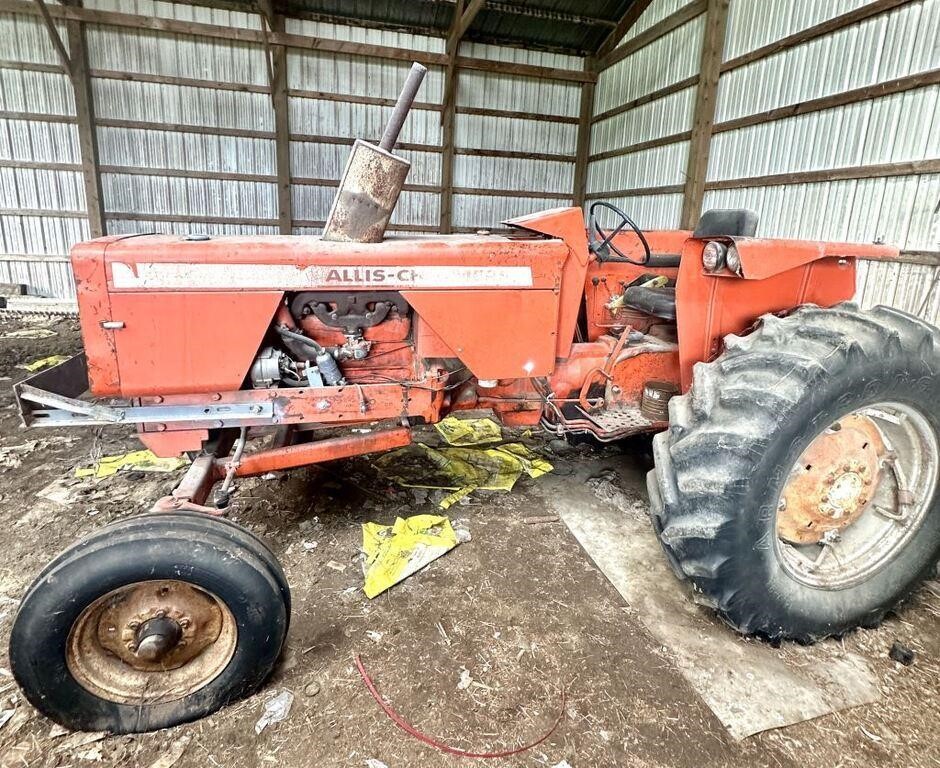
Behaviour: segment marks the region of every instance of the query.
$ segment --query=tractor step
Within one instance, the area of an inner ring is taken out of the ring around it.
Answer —
[[[603,433],[624,434],[646,431],[662,427],[664,422],[649,420],[641,411],[639,407],[631,405],[618,405],[618,406],[589,413],[582,410],[583,415],[597,426]]]

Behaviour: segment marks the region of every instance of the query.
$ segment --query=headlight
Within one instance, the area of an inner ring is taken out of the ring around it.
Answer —
[[[733,244],[727,249],[726,258],[726,263],[728,268],[736,274],[741,275],[742,267],[739,253],[737,249]]]
[[[722,243],[715,241],[711,241],[706,244],[702,255],[703,267],[710,272],[715,272],[721,269],[725,266],[726,260],[727,247]]]

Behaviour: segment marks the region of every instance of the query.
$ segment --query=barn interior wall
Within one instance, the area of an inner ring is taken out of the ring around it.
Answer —
[[[797,0],[730,0],[702,209],[748,207],[760,215],[760,235],[896,244],[913,263],[859,263],[857,299],[865,306],[883,303],[940,321],[940,224],[940,0],[844,0],[810,4]],[[595,103],[587,199],[609,198],[634,214],[642,227],[677,227],[680,222],[690,134],[694,125],[695,82],[701,54],[706,3],[654,0],[634,30],[634,37],[695,5],[696,16],[600,72]]]
[[[730,0],[702,207],[751,207],[760,214],[762,235],[893,242],[914,264],[859,264],[859,299],[863,304],[886,303],[940,320],[940,225],[940,0],[845,0],[807,4],[792,0]],[[267,234],[279,232],[276,133],[264,46],[260,43],[88,22],[86,32],[106,228],[116,234],[150,231]],[[34,13],[1,11],[0,33],[0,282],[23,282],[37,295],[74,296],[67,254],[71,245],[90,236],[73,91],[40,17]],[[682,214],[709,0],[653,0],[619,45],[624,54],[598,73],[590,131],[586,200],[608,199],[622,206],[646,228],[677,227]],[[497,228],[506,217],[573,202],[581,83],[461,68],[456,97],[452,224],[457,232]],[[287,54],[291,232],[315,235],[325,218],[353,138],[378,139],[409,62],[290,47]],[[433,64],[401,141],[413,168],[391,224],[395,232],[433,232],[441,229],[444,67]],[[262,28],[261,15],[154,0],[86,0],[85,8],[256,31]],[[442,55],[444,38],[286,18],[287,33]],[[460,54],[508,62],[579,71],[585,62],[574,56],[464,42]],[[57,30],[68,46],[68,25],[57,21]]]
[[[263,43],[99,23],[85,23],[107,233],[161,232],[225,234],[272,234],[280,231],[275,116]],[[71,85],[39,14],[0,11],[0,282],[26,283],[33,294],[62,297],[75,295],[67,255],[72,244],[91,236],[83,183],[76,114]],[[452,228],[457,232],[498,228],[505,217],[572,203],[580,83],[541,77],[459,68],[456,95]],[[409,66],[410,61],[292,47],[286,53],[292,233],[315,234],[321,230],[353,139],[378,140]],[[431,64],[415,108],[404,128],[400,153],[413,163],[408,183],[392,219],[391,232],[435,232],[441,230],[444,66]],[[261,15],[195,5],[147,0],[85,0],[85,9],[214,25],[239,30],[262,30]],[[285,33],[439,55],[445,51],[445,38],[286,18]],[[459,55],[526,65],[582,70],[583,59],[551,53],[463,42]],[[68,48],[66,23],[56,25]]]

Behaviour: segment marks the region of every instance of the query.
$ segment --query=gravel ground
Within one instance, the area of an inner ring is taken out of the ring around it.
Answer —
[[[109,765],[210,766],[360,766],[397,768],[467,765],[471,760],[444,756],[398,729],[375,704],[352,663],[359,652],[380,690],[404,716],[422,730],[455,747],[487,751],[517,746],[543,735],[558,715],[565,694],[564,718],[546,742],[519,755],[487,763],[496,766],[689,766],[940,766],[940,585],[932,581],[879,629],[854,633],[840,642],[866,656],[881,680],[882,701],[735,743],[670,662],[669,657],[559,523],[525,524],[522,519],[545,513],[533,480],[522,479],[511,494],[478,494],[449,512],[470,529],[473,539],[371,602],[362,594],[359,555],[362,521],[392,522],[394,516],[436,511],[436,495],[394,487],[366,458],[241,483],[231,516],[263,536],[284,565],[294,595],[293,619],[282,661],[265,689],[199,722],[152,734],[121,737],[66,733],[31,708],[17,691],[0,656],[0,708],[13,714],[0,728],[0,767]],[[5,649],[17,602],[41,566],[61,549],[108,522],[145,511],[179,476],[123,473],[107,479],[72,481],[72,471],[97,456],[137,448],[133,435],[115,428],[100,433],[21,430],[9,384],[26,374],[15,365],[47,355],[76,352],[80,344],[73,320],[32,320],[26,323],[0,321],[0,335],[26,327],[44,327],[56,334],[43,339],[0,338],[0,524],[7,533],[0,556],[0,643]],[[607,448],[549,446],[533,438],[529,445],[545,454],[563,475],[577,462],[619,468],[614,481],[630,493],[643,493],[642,477],[648,462],[648,441]],[[256,735],[254,728],[267,700],[285,689],[295,694],[288,718]],[[888,649],[896,639],[917,651],[915,663],[907,668],[888,659]],[[36,493],[53,485],[65,494],[59,503]]]

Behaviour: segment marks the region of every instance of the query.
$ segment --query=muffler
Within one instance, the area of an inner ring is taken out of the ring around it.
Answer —
[[[355,141],[335,198],[326,221],[322,236],[324,240],[369,243],[382,241],[391,216],[410,169],[409,161],[392,153],[404,123],[427,70],[420,63],[414,63],[395,106],[388,124],[378,146],[360,139]]]

